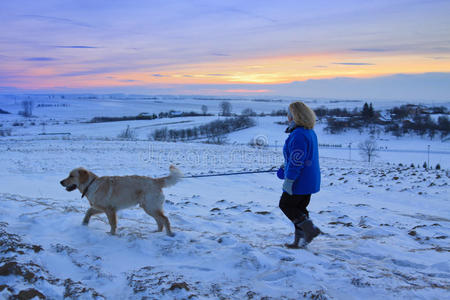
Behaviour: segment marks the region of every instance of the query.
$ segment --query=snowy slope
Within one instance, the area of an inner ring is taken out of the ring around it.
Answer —
[[[1,296],[17,295],[20,291],[39,292],[52,299],[66,297],[81,298],[133,299],[144,297],[163,299],[241,299],[245,298],[292,299],[306,298],[321,299],[412,299],[445,299],[450,287],[450,246],[448,242],[450,231],[448,187],[450,175],[446,171],[415,169],[377,163],[370,166],[362,162],[325,158],[321,159],[323,182],[321,192],[313,196],[310,208],[312,218],[324,233],[311,243],[306,250],[290,250],[281,246],[292,239],[292,226],[278,208],[281,182],[271,173],[220,177],[186,179],[166,191],[165,209],[177,236],[171,238],[162,233],[154,233],[157,224],[140,209],[136,208],[119,212],[117,237],[108,235],[108,224],[105,215],[93,217],[87,228],[80,224],[89,203],[77,192],[67,193],[58,183],[72,168],[82,165],[101,175],[117,175],[134,174],[157,176],[167,174],[169,163],[175,163],[186,174],[266,169],[280,163],[281,155],[279,148],[257,149],[243,146],[172,143],[150,143],[143,141],[65,140],[59,139],[11,139],[0,142],[0,185],[2,208],[0,212],[1,252],[0,276]]]
[[[98,95],[96,99],[88,99],[90,95],[76,95],[54,96],[50,95],[30,96],[14,96],[0,95],[0,108],[13,113],[9,115],[0,115],[0,129],[11,129],[12,137],[20,139],[24,138],[31,139],[42,138],[38,134],[70,133],[70,139],[97,139],[116,140],[119,134],[129,126],[134,132],[136,139],[147,140],[153,130],[163,127],[174,129],[194,127],[215,120],[217,116],[201,117],[170,118],[151,120],[98,123],[85,123],[95,117],[110,116],[135,116],[141,113],[152,113],[167,112],[171,110],[201,112],[201,106],[206,104],[209,113],[218,114],[220,101],[228,101],[232,104],[233,112],[239,113],[247,107],[257,112],[269,113],[275,110],[286,109],[292,99],[269,99],[237,98],[225,99],[218,97],[177,97],[159,96],[147,97]],[[429,160],[431,166],[438,164],[445,168],[449,168],[450,147],[448,140],[443,142],[437,136],[432,140],[411,135],[399,138],[379,132],[375,137],[378,146],[382,148],[378,153],[377,161],[384,162],[421,165]],[[357,148],[359,143],[369,138],[368,132],[360,134],[353,129],[335,136],[324,131],[324,124],[318,123],[316,129],[321,145],[338,145],[342,147],[320,147],[321,156],[342,159],[363,160]],[[275,123],[285,121],[285,117],[255,117],[257,126],[228,135],[227,142],[233,144],[247,144],[255,138],[265,140],[271,147],[281,147],[286,137],[283,126]],[[321,106],[353,109],[362,106],[362,101],[350,101],[307,99],[308,104],[313,108]],[[24,118],[16,114],[22,109],[21,104],[22,100],[32,100],[35,105],[32,118]],[[405,103],[396,101],[378,101],[374,104],[376,109],[385,109]],[[450,103],[432,103],[432,105],[443,105],[448,107]],[[430,155],[428,158],[428,146],[430,146]],[[68,136],[59,134],[59,138]],[[352,151],[348,150],[351,143]]]
[[[149,299],[297,299],[301,298],[324,299],[441,299],[448,298],[450,279],[449,159],[449,143],[410,136],[398,138],[381,134],[376,137],[378,145],[385,148],[371,165],[365,162],[354,147],[369,136],[352,131],[329,136],[318,123],[316,130],[321,144],[341,144],[342,148],[320,147],[323,189],[311,199],[311,216],[324,233],[304,250],[290,250],[281,246],[292,239],[292,226],[278,208],[282,182],[272,173],[186,179],[166,191],[165,209],[176,236],[171,238],[162,233],[155,233],[156,223],[140,209],[135,208],[119,212],[117,236],[107,235],[109,228],[105,215],[94,216],[87,228],[80,224],[89,203],[77,192],[68,193],[58,184],[72,168],[83,166],[100,175],[134,175],[166,176],[169,164],[175,164],[187,175],[256,170],[266,170],[282,163],[281,147],[286,137],[283,125],[275,124],[285,117],[257,117],[255,127],[228,134],[226,145],[210,145],[195,141],[188,143],[163,143],[148,141],[148,135],[152,130],[166,126],[173,129],[193,127],[209,122],[217,117],[194,117],[87,124],[93,116],[132,116],[143,112],[156,113],[172,110],[200,112],[201,105],[207,105],[210,113],[217,113],[222,98],[188,97],[165,97],[103,96],[91,100],[89,95],[42,96],[0,96],[0,107],[12,115],[0,115],[2,128],[12,128],[12,137],[0,137],[0,253],[0,298],[46,295],[50,299],[72,298]],[[229,99],[236,113],[248,107],[259,113],[285,108],[292,99],[265,99],[237,98]],[[29,98],[45,107],[34,108],[34,117],[27,119],[17,115],[22,100]],[[363,103],[310,99],[311,107],[360,107]],[[430,164],[440,163],[444,170],[429,170],[399,166],[400,162],[408,166],[427,161],[427,144],[431,147]],[[128,126],[136,133],[135,140],[123,141],[116,136]],[[267,148],[252,148],[247,145],[254,137],[267,141]],[[394,102],[379,102],[376,109],[401,104]],[[70,135],[39,135],[43,133],[70,133]]]

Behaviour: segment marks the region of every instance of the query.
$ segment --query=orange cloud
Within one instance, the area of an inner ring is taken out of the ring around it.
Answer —
[[[197,84],[275,84],[312,79],[320,79],[342,77],[366,78],[401,73],[410,74],[432,72],[450,72],[450,58],[438,60],[431,58],[429,54],[425,56],[416,54],[406,55],[384,53],[366,53],[360,54],[341,52],[343,53],[321,53],[302,55],[279,56],[234,60],[228,56],[212,62],[187,63],[151,71],[140,70],[130,71],[100,72],[103,70],[114,69],[106,64],[102,66],[96,66],[99,72],[89,72],[89,66],[85,66],[73,64],[60,64],[52,63],[50,67],[37,66],[30,62],[22,62],[18,65],[10,65],[4,66],[3,77],[9,72],[16,74],[6,81],[7,84],[20,88],[34,89],[63,87],[74,88],[137,86],[156,85],[160,86],[178,84],[186,85]],[[270,91],[259,89],[249,90],[231,89],[226,93],[262,93]],[[76,73],[78,70],[88,70],[85,72]],[[58,74],[71,74],[64,76]]]

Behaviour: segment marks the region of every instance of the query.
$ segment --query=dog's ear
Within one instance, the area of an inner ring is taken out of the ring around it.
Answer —
[[[86,183],[88,181],[89,177],[88,171],[84,170],[85,169],[80,169],[79,171],[78,169],[79,177],[79,183],[82,184]]]

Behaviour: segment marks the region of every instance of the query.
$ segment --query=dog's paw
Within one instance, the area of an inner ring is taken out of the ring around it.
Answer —
[[[171,232],[166,234],[170,237],[174,237],[175,235],[175,234]]]

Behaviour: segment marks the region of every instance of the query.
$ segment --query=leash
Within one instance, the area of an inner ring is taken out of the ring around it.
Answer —
[[[277,167],[272,167],[272,168],[268,170],[256,171],[248,171],[238,172],[226,173],[206,174],[194,175],[184,176],[181,178],[197,178],[206,177],[225,176],[229,176],[246,174],[265,173],[274,173],[278,171],[274,169]]]

